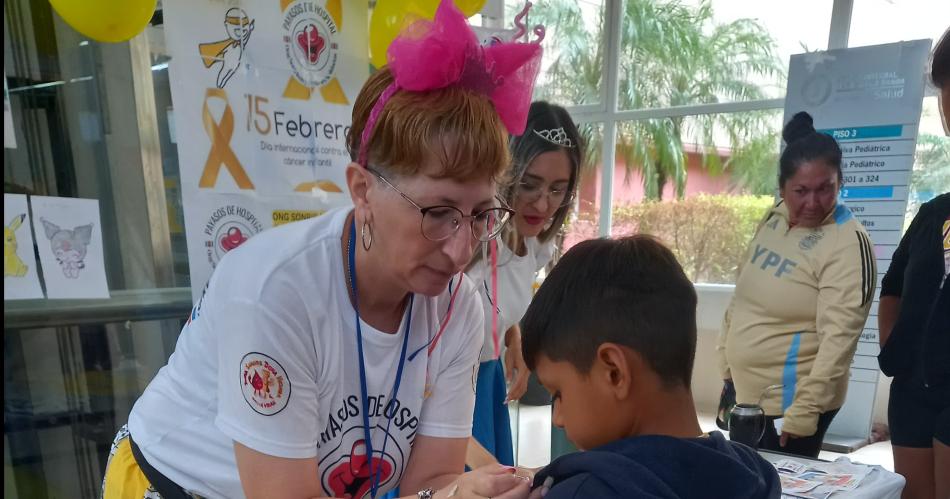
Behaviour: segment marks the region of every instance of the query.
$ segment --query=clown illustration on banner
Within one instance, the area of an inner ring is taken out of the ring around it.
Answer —
[[[352,103],[368,74],[367,3],[338,0],[275,0],[214,2],[210,0],[168,0],[163,2],[171,81],[192,289],[200,292],[221,256],[266,228],[324,213],[329,208],[350,203],[345,191],[344,170],[350,160],[344,143],[351,121]]]

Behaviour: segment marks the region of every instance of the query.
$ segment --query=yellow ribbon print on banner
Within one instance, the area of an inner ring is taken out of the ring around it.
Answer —
[[[254,189],[254,186],[242,166],[238,158],[230,146],[230,141],[234,131],[234,114],[229,104],[226,92],[222,89],[209,87],[206,91],[202,112],[202,120],[204,128],[211,141],[211,146],[199,184],[199,188],[211,188],[215,186],[222,163],[234,179],[240,189]],[[220,121],[216,123],[209,109],[208,101],[215,98],[223,100],[226,105]]]
[[[333,77],[319,88],[321,96],[325,102],[344,105],[350,104],[337,77]],[[284,97],[290,99],[309,100],[313,93],[314,89],[294,75],[290,75],[283,94]],[[342,0],[326,0],[325,11],[334,24],[337,30],[342,30]],[[316,52],[319,56],[319,52],[325,49],[325,44],[329,43],[313,30],[315,43],[308,39],[300,43],[312,53]],[[297,0],[280,0],[281,12],[288,15],[288,8],[295,4],[302,3]],[[292,31],[285,42],[292,45],[298,42]],[[312,34],[308,30],[307,35]]]

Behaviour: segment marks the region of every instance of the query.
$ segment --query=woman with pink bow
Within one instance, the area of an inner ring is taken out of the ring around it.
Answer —
[[[513,213],[496,199],[496,181],[504,177],[510,162],[506,136],[522,134],[541,55],[539,43],[501,43],[484,48],[451,1],[443,0],[433,21],[416,22],[390,45],[387,66],[370,76],[356,100],[347,144],[353,161],[345,170],[353,206],[261,233],[223,257],[181,335],[173,355],[135,404],[126,427],[117,436],[104,479],[104,497],[206,497],[299,498],[332,497],[377,498],[396,488],[409,498],[515,498],[528,496],[528,483],[500,464],[463,474],[465,454],[472,423],[478,355],[483,341],[484,314],[474,286],[463,272],[479,245],[498,236]]]

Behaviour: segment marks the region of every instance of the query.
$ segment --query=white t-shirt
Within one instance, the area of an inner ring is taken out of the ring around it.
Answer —
[[[505,332],[513,326],[519,324],[533,297],[533,286],[537,272],[548,264],[553,255],[555,245],[553,240],[543,244],[536,238],[525,238],[526,254],[520,257],[510,250],[507,245],[499,240],[497,257],[498,267],[497,274],[498,296],[498,326],[499,344],[503,349]],[[490,253],[486,253],[467,273],[481,298],[484,317],[484,340],[479,357],[481,363],[495,358],[492,331],[492,309]]]
[[[327,496],[368,497],[369,485],[362,419],[362,402],[354,314],[345,283],[340,239],[348,210],[342,209],[317,218],[265,231],[230,253],[219,264],[179,338],[175,351],[134,406],[129,419],[130,433],[151,465],[184,488],[207,497],[244,498],[236,467],[232,440],[265,454],[288,458],[318,458],[321,483]],[[463,277],[448,325],[430,356],[425,347],[436,334],[449,305],[449,290],[436,297],[415,296],[407,354],[421,350],[411,361],[407,358],[396,403],[389,405],[405,331],[406,315],[396,335],[379,332],[361,320],[374,458],[381,463],[380,495],[397,486],[405,469],[415,435],[466,439],[471,432],[478,350],[482,342],[483,315],[472,285]],[[388,422],[390,426],[384,457],[382,451]]]

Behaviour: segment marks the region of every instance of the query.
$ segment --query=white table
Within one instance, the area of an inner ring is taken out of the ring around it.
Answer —
[[[829,499],[900,499],[901,493],[905,484],[905,480],[903,476],[889,471],[877,465],[864,465],[870,467],[873,471],[861,481],[860,485],[856,489],[849,491],[839,491],[832,495]],[[798,456],[783,454],[760,450],[759,454],[773,464],[783,459],[789,459],[807,464],[823,462],[817,460]],[[847,457],[840,457],[836,462],[843,460],[851,462]],[[782,495],[783,498],[795,498],[792,496]]]

